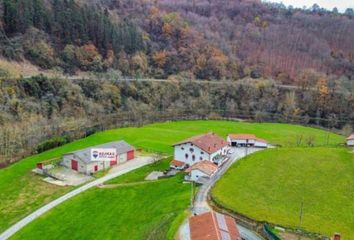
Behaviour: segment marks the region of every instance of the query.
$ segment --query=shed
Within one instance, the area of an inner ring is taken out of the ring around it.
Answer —
[[[354,134],[351,134],[346,140],[347,147],[348,146],[352,146],[350,147],[354,146]]]
[[[71,169],[82,173],[89,174],[106,169],[112,166],[123,163],[130,160],[134,159],[135,149],[130,145],[124,141],[114,141],[116,142],[111,142],[99,145],[68,153],[63,155],[63,159],[61,163],[64,166]],[[116,149],[116,154],[115,159],[111,161],[95,161],[91,159],[91,148],[110,149]]]

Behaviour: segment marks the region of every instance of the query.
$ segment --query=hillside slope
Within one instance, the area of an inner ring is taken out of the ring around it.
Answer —
[[[92,0],[88,1],[38,0],[2,0],[0,12],[0,40],[2,44],[0,51],[1,56],[20,61],[25,58],[46,69],[59,67],[70,74],[79,70],[88,71],[106,71],[110,69],[118,70],[117,75],[136,76],[145,76],[163,78],[178,74],[187,78],[210,79],[218,79],[225,78],[238,79],[250,76],[254,78],[265,77],[272,77],[287,83],[301,82],[307,79],[311,74],[326,75],[330,78],[341,78],[341,81],[351,81],[354,71],[354,30],[354,14],[349,10],[345,15],[315,7],[308,10],[294,9],[275,4],[264,4],[259,1],[241,0],[218,0],[214,1],[198,0],[191,1],[149,0]]]
[[[257,220],[269,222],[294,229],[299,228],[299,211],[303,203],[303,209],[301,229],[329,236],[338,231],[344,240],[354,240],[354,201],[354,155],[345,148],[283,148],[269,150],[252,155],[234,165],[217,184],[212,192],[214,199],[220,204],[227,208]]]
[[[294,125],[282,124],[256,124],[240,122],[226,121],[179,121],[153,124],[147,125],[140,128],[123,128],[111,130],[95,134],[88,137],[45,152],[28,157],[19,162],[0,170],[0,199],[1,203],[0,214],[0,232],[4,230],[19,220],[44,204],[71,190],[73,188],[53,186],[41,180],[41,177],[30,172],[38,162],[59,157],[63,154],[71,151],[112,141],[124,140],[136,147],[147,150],[172,154],[172,144],[188,137],[210,131],[214,131],[221,136],[225,137],[229,132],[247,132],[257,134],[257,136],[267,139],[272,143],[282,144],[286,146],[292,146],[297,145],[300,131],[303,139],[300,146],[307,146],[306,139],[313,138],[314,146],[327,145],[327,139],[329,145],[334,146],[344,141],[343,137],[338,135],[321,130]]]

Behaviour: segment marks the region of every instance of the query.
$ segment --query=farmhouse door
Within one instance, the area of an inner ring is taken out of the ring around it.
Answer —
[[[94,171],[97,172],[98,170],[98,166],[96,164],[94,167]]]
[[[134,159],[134,151],[129,151],[127,154],[127,160],[131,160]]]
[[[72,170],[78,171],[78,162],[74,160],[71,161],[71,166]]]

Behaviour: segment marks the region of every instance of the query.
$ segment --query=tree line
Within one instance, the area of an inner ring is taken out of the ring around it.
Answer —
[[[349,135],[354,126],[354,93],[337,91],[338,86],[329,83],[327,79],[318,78],[316,86],[310,88],[305,86],[292,89],[278,88],[274,81],[265,80],[252,82],[216,84],[204,82],[176,81],[154,82],[126,82],[111,80],[84,80],[51,79],[41,76],[28,79],[6,80],[0,81],[0,158],[3,163],[19,159],[38,150],[47,149],[47,146],[56,146],[74,139],[89,135],[99,130],[110,128],[157,121],[196,118],[212,119],[225,118],[239,118],[261,122],[276,122],[297,123],[307,125],[313,125],[337,131],[342,130],[342,134]]]

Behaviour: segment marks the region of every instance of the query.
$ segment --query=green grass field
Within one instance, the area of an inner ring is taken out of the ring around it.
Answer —
[[[40,154],[29,157],[0,171],[0,232],[4,230],[19,220],[44,204],[71,190],[72,188],[57,187],[43,182],[40,177],[35,175],[30,172],[37,162],[58,157],[65,153],[94,145],[123,139],[138,148],[167,153],[172,153],[172,144],[185,138],[210,131],[213,131],[224,137],[229,133],[252,133],[256,134],[260,137],[267,139],[274,144],[280,144],[284,146],[292,146],[297,145],[297,142],[301,135],[303,140],[301,144],[305,145],[306,138],[314,138],[316,145],[324,145],[328,143],[334,145],[344,142],[344,137],[317,129],[285,124],[259,123],[251,123],[227,121],[180,121],[176,122],[171,122],[152,124],[139,128],[122,128],[98,133],[84,139],[79,140],[66,145]]]
[[[228,208],[258,220],[263,220],[285,226],[295,227],[299,226],[299,212],[302,201],[304,203],[302,227],[308,231],[321,233],[331,237],[335,231],[341,233],[345,240],[354,239],[354,155],[345,148],[284,148],[268,150],[251,155],[235,164],[216,185],[212,192],[217,202]]]
[[[181,175],[173,178],[161,180],[142,185],[122,187],[106,189],[93,189],[78,196],[59,206],[26,227],[11,239],[46,239],[50,240],[57,239],[105,239],[138,240],[145,239],[158,240],[173,239],[174,234],[184,217],[186,216],[185,211],[188,207],[190,194],[190,184],[182,184],[182,180]]]

